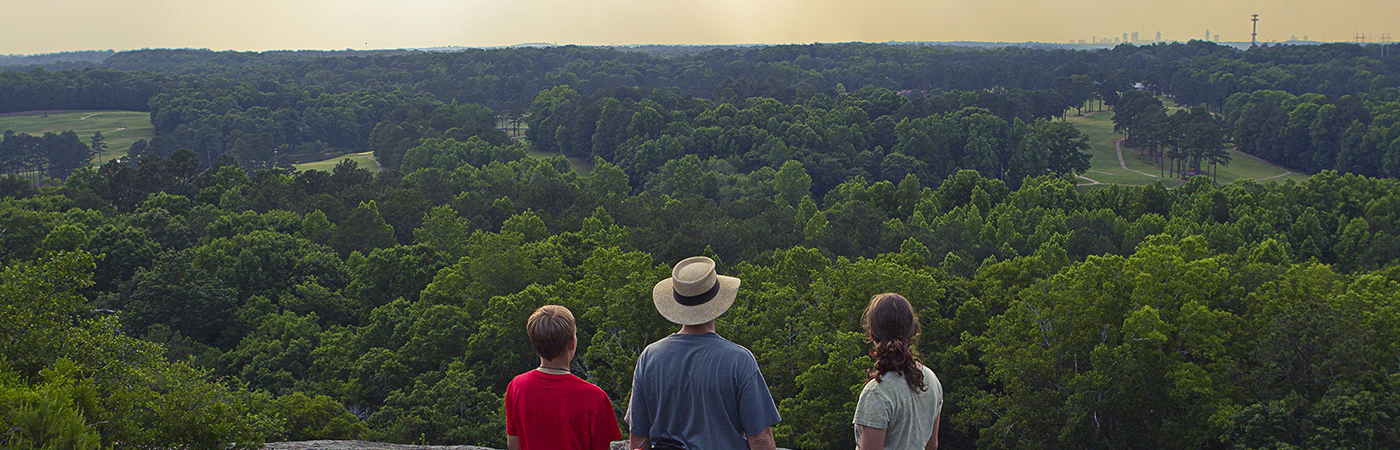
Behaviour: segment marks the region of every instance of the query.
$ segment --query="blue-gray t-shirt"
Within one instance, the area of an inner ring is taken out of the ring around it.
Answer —
[[[640,355],[634,372],[632,396],[627,413],[630,434],[639,436],[674,439],[685,443],[687,449],[704,450],[748,450],[746,436],[755,435],[782,420],[752,352],[713,333],[695,334],[676,333],[649,345]]]

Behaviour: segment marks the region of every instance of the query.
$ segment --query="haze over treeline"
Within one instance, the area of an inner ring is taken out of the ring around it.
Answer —
[[[286,2],[259,0],[180,3],[152,0],[132,0],[127,2],[14,0],[7,3],[7,17],[59,18],[63,20],[17,20],[0,30],[0,54],[30,54],[86,49],[201,48],[244,50],[417,48],[447,46],[500,46],[536,42],[588,45],[656,44],[776,44],[826,42],[978,41],[999,42],[1071,42],[1136,33],[1154,38],[1159,31],[1165,40],[1213,39],[1207,32],[1233,42],[1250,41],[1252,13],[1260,15],[1259,38],[1263,43],[1305,36],[1320,42],[1351,42],[1362,34],[1379,43],[1384,33],[1397,34],[1393,18],[1400,17],[1400,6],[1387,0],[1310,0],[1218,2],[1187,0],[1156,4],[1098,0],[1070,1],[1007,0],[994,2],[887,0],[864,2],[821,0],[798,3],[768,0],[737,2],[652,2],[639,0],[583,1],[535,0],[504,2],[431,0],[322,2]]]
[[[780,447],[852,448],[852,409],[869,361],[858,318],[870,295],[893,290],[911,299],[924,322],[918,349],[948,392],[941,441],[952,448],[1395,448],[1400,438],[1400,184],[1400,58],[1352,44],[1233,48],[1197,41],[1088,51],[858,44],[776,46],[666,56],[577,46],[377,55],[150,50],[118,53],[80,69],[0,71],[0,112],[115,109],[149,111],[155,135],[99,168],[62,162],[42,137],[8,132],[0,142],[0,289],[10,306],[0,311],[0,402],[4,444],[14,446],[256,448],[266,441],[328,439],[504,446],[502,395],[511,377],[538,363],[523,332],[524,319],[541,304],[565,304],[580,321],[574,373],[604,388],[622,414],[638,352],[675,328],[654,313],[648,293],[675,260],[702,253],[745,282],[737,303],[718,324],[718,333],[754,351],[784,418],[774,429]],[[1109,114],[1129,144],[1182,167],[1210,160],[1229,144],[1312,176],[1304,182],[1242,181],[1221,186],[1205,176],[1140,185],[1081,186],[1090,166],[1088,138],[1066,115]],[[346,161],[327,171],[292,172],[289,165],[352,152],[373,152],[380,172]],[[73,151],[75,135],[47,140]]]

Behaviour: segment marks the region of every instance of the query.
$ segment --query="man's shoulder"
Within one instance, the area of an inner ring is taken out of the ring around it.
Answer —
[[[737,349],[747,352],[747,349],[740,345],[728,340],[716,333],[711,332],[709,333],[693,334],[677,333],[672,334],[652,343],[647,347],[666,346],[675,346]]]
[[[702,353],[717,357],[724,361],[731,361],[741,365],[756,364],[756,358],[748,349],[713,333],[709,333],[698,335],[689,335],[677,333],[657,341],[648,346],[642,356],[642,360],[668,359],[673,356],[683,354]]]

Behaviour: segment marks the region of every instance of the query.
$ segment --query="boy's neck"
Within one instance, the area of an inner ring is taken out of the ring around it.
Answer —
[[[550,360],[540,358],[540,365],[538,369],[543,372],[548,373],[562,374],[570,372],[571,359],[566,355]]]

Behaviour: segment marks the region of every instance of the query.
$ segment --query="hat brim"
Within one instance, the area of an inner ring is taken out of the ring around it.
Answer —
[[[737,296],[737,292],[741,279],[720,275],[716,275],[719,289],[714,298],[707,302],[692,306],[687,306],[678,302],[673,286],[673,278],[664,279],[655,285],[653,291],[653,298],[656,309],[664,318],[673,323],[684,325],[699,325],[714,320],[723,314],[731,307]]]

